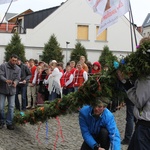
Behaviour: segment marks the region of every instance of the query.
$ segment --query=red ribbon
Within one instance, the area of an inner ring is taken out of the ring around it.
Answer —
[[[40,121],[39,127],[38,125],[38,129],[36,133],[36,138],[39,144],[42,144],[38,136],[39,132],[40,132],[40,128],[42,123]]]
[[[57,131],[55,138],[54,147],[53,149],[56,150],[57,140],[58,142],[59,135],[59,133],[62,139],[62,142],[64,142],[64,137],[62,131],[62,127],[61,126],[59,117],[56,117],[56,120],[58,124],[56,125],[58,126]]]

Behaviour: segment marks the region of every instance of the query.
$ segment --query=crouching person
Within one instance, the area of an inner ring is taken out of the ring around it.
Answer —
[[[81,150],[108,150],[109,148],[112,150],[119,150],[121,149],[120,145],[121,147],[120,141],[121,141],[119,132],[113,115],[106,107],[107,104],[104,102],[102,98],[98,98],[95,100],[95,104],[92,106],[87,105],[82,107],[79,113],[79,123],[83,139],[84,139],[84,141],[81,147]]]

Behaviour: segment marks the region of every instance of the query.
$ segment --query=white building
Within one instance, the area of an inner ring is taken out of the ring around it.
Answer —
[[[130,29],[130,22],[124,16],[120,18],[118,22],[110,27],[106,30],[98,37],[97,36],[98,27],[102,17],[98,14],[94,13],[92,9],[87,4],[86,0],[68,0],[52,13],[45,19],[35,27],[32,29],[26,29],[26,34],[20,34],[21,40],[25,47],[26,57],[27,59],[31,58],[38,59],[41,54],[45,43],[47,43],[51,35],[55,34],[59,43],[63,50],[63,52],[66,58],[64,58],[64,62],[69,61],[70,51],[74,48],[77,41],[80,41],[83,46],[87,49],[88,60],[92,62],[97,61],[101,53],[101,51],[105,45],[108,45],[109,49],[114,52],[114,54],[118,55],[122,54],[125,55],[132,52],[131,36]],[[12,34],[8,33],[0,33],[0,63],[3,63],[5,47],[10,41]],[[138,42],[142,37],[136,30],[136,37]],[[133,39],[134,50],[136,46]],[[70,42],[70,44],[66,44],[66,42]]]
[[[142,24],[143,31],[142,35],[145,37],[150,37],[150,12],[145,19],[143,25]]]

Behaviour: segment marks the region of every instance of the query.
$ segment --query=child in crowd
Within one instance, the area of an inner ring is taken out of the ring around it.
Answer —
[[[93,65],[92,69],[91,74],[96,74],[100,73],[101,69],[101,64],[98,62],[94,62]]]
[[[31,72],[31,77],[29,81],[29,83],[27,89],[27,94],[28,104],[26,108],[29,109],[29,108],[33,108],[34,110],[37,96],[36,85],[34,79],[37,66],[36,68],[34,59],[31,58],[29,61],[30,68]],[[33,104],[33,105],[30,104],[34,103]]]
[[[73,81],[73,74],[72,74],[70,65],[69,65],[67,66],[66,67],[66,72],[64,74],[64,81],[63,94],[66,95],[71,92],[74,92]]]
[[[88,73],[88,67],[85,62],[86,58],[85,60],[85,56],[80,56],[80,62],[82,65],[82,67],[84,70],[85,71]]]
[[[75,61],[70,61],[71,73],[73,74],[76,69],[75,65],[76,65]]]
[[[65,84],[64,81],[65,83],[64,79],[64,75],[63,64],[64,63],[60,62],[57,64],[57,66],[59,70],[62,74],[62,77],[60,79],[61,88],[63,89],[63,88]],[[62,98],[62,95],[61,96]]]
[[[77,68],[74,73],[74,81],[73,79],[74,85],[74,90],[77,91],[79,87],[83,85],[88,79],[88,75],[86,71],[82,68],[82,63],[79,61],[77,64]]]
[[[43,69],[42,66],[37,66],[37,72],[36,77],[36,81],[37,95],[37,99],[36,104],[43,104],[44,102],[44,95],[41,94],[43,93],[39,93],[40,85],[41,81],[40,83]]]
[[[87,61],[86,63],[88,67],[88,75],[90,75],[91,74],[93,65],[92,64],[90,61]]]
[[[48,64],[44,63],[44,66],[43,67],[39,66],[36,68],[40,68],[38,67],[42,68],[42,72],[39,72],[38,75],[37,79],[38,87],[37,92],[38,90],[37,95],[37,104],[43,104],[45,100],[46,91],[47,91],[45,84],[43,84],[43,82],[47,75],[46,70],[48,70]]]
[[[49,100],[49,95],[48,86],[48,82],[46,85],[43,81],[43,83],[45,86],[45,94],[44,92],[45,97],[45,101]],[[51,73],[52,75],[52,71],[50,67],[46,68],[48,69],[45,69],[46,74],[45,79],[46,81]]]

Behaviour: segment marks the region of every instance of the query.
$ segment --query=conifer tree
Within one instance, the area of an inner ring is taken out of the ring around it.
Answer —
[[[5,56],[4,57],[5,61],[9,61],[10,58],[12,54],[16,54],[23,62],[26,60],[25,55],[25,50],[24,46],[21,42],[21,40],[19,35],[16,31],[16,33],[14,33],[11,39],[10,44],[9,42],[5,49]]]
[[[64,57],[64,55],[62,55],[62,49],[60,48],[60,44],[58,43],[55,35],[54,34],[52,35],[51,36],[48,42],[45,44],[43,54],[41,57],[44,62],[48,63],[53,60],[56,60],[58,62],[62,62]]]
[[[80,60],[80,56],[85,56],[85,60],[87,61],[87,53],[85,47],[79,42],[77,42],[75,46],[75,47],[71,53],[70,58],[70,60],[72,60],[76,62],[76,63]]]
[[[113,55],[112,51],[110,51],[108,46],[104,46],[103,50],[99,58],[99,62],[101,63],[102,68],[106,65],[110,67],[112,66],[114,61],[117,61],[117,57]]]

